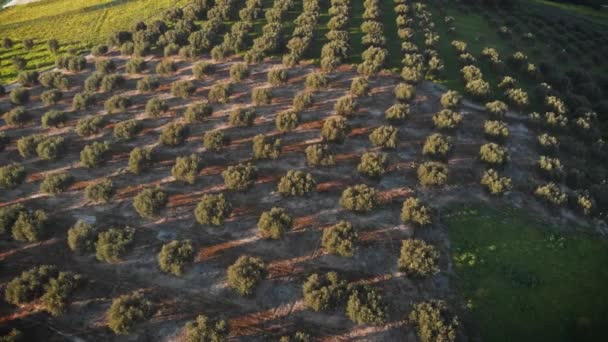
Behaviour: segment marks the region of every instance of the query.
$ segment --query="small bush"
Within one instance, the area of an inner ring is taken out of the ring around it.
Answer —
[[[188,129],[186,125],[173,122],[164,127],[159,138],[159,142],[163,145],[168,146],[177,146],[183,144],[188,134]]]
[[[195,320],[187,323],[185,327],[185,341],[189,342],[204,341],[222,342],[227,341],[230,331],[228,323],[223,320],[213,320],[204,315],[198,315]]]
[[[181,181],[185,182],[189,184],[194,184],[196,178],[201,168],[201,160],[195,153],[187,157],[177,157],[174,165],[171,171],[172,175],[177,181]]]
[[[94,104],[96,99],[94,95],[90,93],[86,92],[81,92],[83,93],[78,93],[74,95],[72,103],[72,108],[75,110],[84,110],[88,108]]]
[[[254,88],[252,91],[252,102],[257,105],[270,104],[273,96],[272,91],[270,88]]]
[[[354,322],[358,324],[381,324],[386,321],[387,309],[382,297],[378,294],[376,290],[368,286],[362,286],[352,291],[348,298],[346,310],[347,316]]]
[[[140,74],[146,70],[147,66],[147,64],[144,59],[140,58],[133,58],[129,60],[128,60],[125,67],[126,72],[130,74]]]
[[[36,146],[36,153],[39,158],[43,160],[55,160],[62,156],[65,152],[65,141],[63,137],[49,137],[39,142]]]
[[[132,139],[141,131],[143,127],[139,121],[135,119],[131,119],[117,123],[114,127],[114,131],[113,134],[116,139],[124,140],[128,140]]]
[[[196,88],[192,82],[187,80],[180,80],[174,82],[171,87],[171,94],[174,96],[179,97],[185,99],[190,98],[196,92]]]
[[[128,164],[128,169],[131,173],[136,174],[140,174],[150,168],[152,164],[151,149],[142,148],[136,147],[130,152]]]
[[[176,72],[177,72],[178,68],[177,63],[170,59],[164,59],[156,65],[156,73],[160,75],[170,75]]]
[[[334,254],[346,257],[351,257],[354,255],[355,245],[358,235],[351,224],[345,221],[341,221],[336,224],[326,229],[324,229],[321,244],[325,251],[331,254]]]
[[[242,127],[251,126],[257,115],[254,109],[250,108],[236,108],[230,112],[229,117],[229,121],[230,125],[237,127]]]
[[[208,151],[219,152],[223,150],[227,140],[222,130],[216,130],[212,131],[209,131],[204,134],[203,141],[203,145]]]
[[[160,85],[159,79],[153,76],[146,76],[141,79],[137,81],[136,88],[139,92],[148,92],[156,90]]]
[[[48,72],[41,74],[38,78],[38,82],[45,87],[50,88],[54,88],[62,90],[69,90],[70,82],[67,76],[60,72]]]
[[[427,137],[423,147],[423,154],[428,155],[439,158],[445,158],[452,149],[452,143],[451,139],[447,136],[443,135],[439,133],[434,133]]]
[[[194,65],[193,70],[193,74],[196,79],[201,80],[209,76],[214,72],[214,68],[213,64],[206,62],[199,62]]]
[[[442,163],[436,162],[425,162],[420,165],[417,170],[417,174],[420,184],[424,186],[442,185],[446,183],[448,176],[448,169],[447,165]]]
[[[333,272],[329,272],[324,275],[314,274],[309,276],[303,285],[303,292],[304,302],[307,308],[316,311],[325,311],[335,309],[343,304],[345,301],[347,293],[347,285],[346,281],[339,279],[337,273]]]
[[[458,109],[462,102],[462,96],[456,91],[450,90],[445,93],[441,95],[440,102],[443,108],[445,109],[449,109],[454,110]]]
[[[496,120],[489,120],[484,122],[484,132],[486,135],[488,137],[496,139],[499,141],[506,139],[509,135],[509,130],[507,125],[505,122]]]
[[[112,73],[116,71],[116,64],[110,59],[97,59],[95,63],[95,68],[97,73],[102,74],[108,74]]]
[[[111,114],[118,112],[125,112],[132,104],[131,99],[123,96],[118,95],[114,95],[107,100],[104,104],[104,108]]]
[[[508,154],[505,148],[495,143],[488,143],[481,146],[479,152],[480,160],[491,165],[501,165],[505,163],[509,160]]]
[[[100,203],[108,203],[113,195],[114,191],[113,184],[110,179],[105,179],[91,184],[86,187],[84,192],[86,199],[92,202]]]
[[[402,102],[408,102],[415,98],[416,94],[416,90],[415,86],[407,83],[399,83],[394,89],[394,94],[397,100],[401,101]]]
[[[157,215],[166,206],[168,202],[168,198],[165,192],[164,192],[158,187],[153,188],[146,188],[138,193],[135,197],[133,203],[134,208],[141,217],[146,218],[152,218]]]
[[[80,162],[83,167],[92,168],[98,167],[105,159],[107,154],[110,149],[110,146],[108,142],[93,142],[92,144],[86,145],[84,149],[80,152]]]
[[[157,98],[153,98],[149,100],[148,101],[146,105],[145,111],[147,115],[154,118],[158,117],[169,110],[169,106],[167,104],[163,99]]]
[[[91,117],[86,117],[79,120],[76,125],[75,129],[76,133],[80,136],[88,136],[96,134],[100,132],[105,125],[105,119],[101,116],[89,116]]]
[[[365,152],[361,157],[360,163],[358,165],[357,170],[362,174],[369,177],[376,178],[380,177],[386,172],[387,162],[387,158],[385,154],[373,152]]]
[[[336,142],[340,143],[344,141],[349,130],[350,130],[345,118],[337,116],[339,117],[331,117],[325,120],[321,131],[321,135],[324,141]]]
[[[286,111],[279,112],[276,116],[275,122],[277,129],[281,132],[288,132],[293,130],[298,127],[299,121],[299,113],[294,110],[284,110]]]
[[[495,169],[489,169],[484,172],[481,180],[481,184],[488,189],[491,194],[498,195],[502,194],[507,191],[508,191],[512,188],[511,179],[507,177],[501,177]]]
[[[342,193],[340,200],[340,205],[346,209],[351,210],[357,212],[368,212],[372,210],[376,207],[377,203],[376,194],[377,196],[376,190],[364,184],[358,184],[360,185],[351,186],[345,189]]]
[[[43,103],[45,106],[49,106],[57,104],[62,98],[63,97],[63,93],[59,90],[55,89],[51,89],[46,91],[41,94],[40,98]]]
[[[205,103],[191,103],[187,108],[184,113],[184,117],[187,123],[201,123],[207,118],[211,116],[213,112],[213,108],[209,104]]]
[[[83,221],[79,220],[76,224],[69,229],[67,235],[67,240],[69,248],[74,252],[78,254],[84,254],[92,252],[94,249],[94,243],[97,235],[95,229],[89,224]]]
[[[273,86],[280,86],[286,83],[287,83],[288,76],[287,71],[286,69],[271,69],[268,73],[267,77],[268,83],[269,83]]]
[[[257,226],[260,234],[263,238],[277,240],[283,238],[285,231],[291,229],[293,222],[292,217],[288,214],[286,210],[282,208],[277,208],[275,207],[268,211],[263,212],[259,219]]]
[[[11,103],[15,105],[22,105],[26,104],[29,100],[30,98],[30,94],[28,89],[21,87],[17,87],[19,88],[14,88],[9,95]]]
[[[542,199],[548,203],[554,206],[560,206],[564,204],[567,199],[567,195],[563,192],[560,189],[555,183],[548,183],[537,187],[534,193],[536,196]]]
[[[131,332],[131,331],[136,324],[146,319],[152,315],[152,303],[148,300],[140,293],[133,293],[131,294],[123,295],[113,300],[112,304],[107,314],[108,316],[108,326],[115,334],[125,335]]]
[[[313,102],[312,94],[309,92],[303,91],[301,91],[295,94],[293,101],[293,110],[300,112],[312,106]]]
[[[208,194],[202,197],[195,210],[195,216],[198,223],[205,225],[211,225],[218,226],[222,224],[225,219],[229,217],[232,210],[232,206],[225,198],[223,194],[212,195]]]
[[[397,141],[399,129],[389,125],[385,125],[377,128],[369,135],[369,139],[373,146],[380,147],[386,149],[391,149],[396,148]]]
[[[31,117],[25,109],[25,108],[20,106],[15,108],[5,113],[3,118],[7,125],[18,126],[23,126],[28,123],[31,119]]]
[[[305,80],[305,84],[306,86],[315,90],[320,90],[324,89],[328,87],[329,82],[327,78],[324,74],[316,72],[317,73],[312,73],[307,76]]]
[[[104,75],[100,73],[96,72],[95,72],[85,79],[84,88],[85,91],[90,92],[97,92],[101,86],[101,83],[103,79]]]
[[[302,196],[314,190],[316,183],[314,179],[310,173],[304,173],[303,171],[289,170],[286,175],[281,178],[278,185],[278,191],[281,195],[288,196]]]
[[[209,103],[216,103],[223,104],[227,103],[232,92],[232,88],[230,84],[226,83],[217,83],[212,86],[209,91],[208,95],[208,99]]]
[[[558,158],[553,158],[546,156],[540,156],[538,162],[538,166],[542,174],[547,178],[551,180],[560,180],[564,175],[564,171],[563,166]]]
[[[427,302],[422,302],[414,305],[412,312],[408,316],[409,320],[415,324],[421,342],[452,342],[456,341],[459,322],[457,317],[450,315],[445,302],[437,300],[431,300]]]
[[[403,121],[408,118],[408,117],[410,113],[410,109],[409,105],[405,104],[395,104],[387,109],[385,112],[385,118],[389,121],[394,122],[398,122]]]
[[[123,76],[115,74],[111,74],[109,75],[105,75],[102,79],[100,85],[101,89],[103,92],[107,92],[118,89],[122,87],[123,87],[126,82],[126,81]]]
[[[404,201],[401,213],[401,220],[405,223],[414,223],[420,226],[424,226],[431,223],[431,210],[426,206],[417,198],[414,197],[410,197]]]
[[[439,260],[439,251],[434,246],[427,244],[422,240],[416,239],[408,239],[402,241],[400,256],[398,264],[400,269],[416,277],[424,277],[433,275],[439,272],[438,262]]]
[[[449,109],[443,109],[437,113],[433,116],[433,120],[434,124],[437,129],[442,129],[446,130],[453,129],[457,128],[461,123],[463,118],[461,114],[457,112],[453,111]]]
[[[180,241],[174,240],[163,245],[161,251],[158,255],[158,263],[159,267],[163,272],[170,273],[177,276],[181,276],[184,272],[185,267],[187,263],[191,263],[194,259],[194,249],[190,240]]]
[[[357,77],[352,80],[350,88],[350,94],[354,96],[364,96],[368,95],[370,88],[368,80],[364,77]]]
[[[349,116],[354,115],[358,108],[358,104],[354,97],[348,95],[338,99],[334,106],[334,109],[337,115],[345,116]]]
[[[257,168],[250,164],[240,164],[228,167],[225,171],[222,172],[222,176],[226,187],[231,190],[245,190],[251,186],[252,186],[254,182],[257,177]]]
[[[281,143],[281,139],[268,137],[262,134],[257,134],[253,139],[253,159],[276,159],[280,156]]]
[[[330,166],[335,164],[335,157],[326,144],[314,144],[309,146],[305,150],[306,158],[308,165],[313,166]]]
[[[251,295],[259,283],[266,275],[266,267],[263,261],[259,258],[248,256],[242,256],[237,259],[235,263],[228,268],[228,285],[240,294],[244,296]]]
[[[491,115],[495,117],[503,117],[506,113],[508,109],[508,107],[504,102],[500,101],[493,101],[485,104],[486,111]]]
[[[250,74],[249,67],[244,63],[236,63],[231,66],[230,71],[230,77],[232,81],[236,82],[241,81],[247,78]]]
[[[48,194],[54,196],[64,192],[73,181],[73,177],[69,173],[65,172],[58,172],[56,173],[52,173],[47,175],[43,181],[40,186],[40,191]]]

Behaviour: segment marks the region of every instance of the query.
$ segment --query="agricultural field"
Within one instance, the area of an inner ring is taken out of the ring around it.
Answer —
[[[602,57],[604,16],[592,8],[532,1],[478,2],[346,0],[283,0],[85,1],[46,0],[0,10],[0,76],[5,83],[0,87],[0,341],[406,341],[410,342],[499,341],[599,341],[608,322],[608,299],[603,290],[606,281],[608,201],[605,86],[608,67]],[[577,48],[556,51],[554,45],[568,43]]]

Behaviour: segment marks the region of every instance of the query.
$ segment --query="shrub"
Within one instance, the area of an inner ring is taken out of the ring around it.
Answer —
[[[542,199],[548,203],[555,206],[559,206],[563,205],[566,201],[567,197],[565,193],[560,190],[558,186],[554,183],[548,183],[537,187],[534,193],[536,196]]]
[[[415,86],[405,83],[399,83],[394,89],[394,93],[397,100],[404,102],[407,102],[415,98],[415,95],[416,91]]]
[[[74,252],[80,254],[85,254],[93,251],[94,247],[94,243],[96,238],[96,232],[94,228],[89,224],[79,219],[68,231],[67,236],[67,240],[69,248]]]
[[[14,278],[6,284],[5,295],[5,299],[9,304],[18,305],[22,305],[39,298],[45,293],[45,288],[51,279],[57,277],[59,273],[55,266],[47,265],[40,265],[42,266],[34,267],[21,273],[20,276]]]
[[[192,82],[187,80],[178,80],[173,83],[171,88],[171,92],[173,96],[179,97],[185,99],[189,98],[190,97],[195,93],[196,89],[196,88]]]
[[[128,164],[128,169],[131,173],[135,174],[139,174],[145,171],[151,167],[152,163],[151,153],[151,149],[136,147],[130,152]]]
[[[231,66],[230,71],[230,76],[231,80],[236,82],[241,81],[248,77],[249,77],[250,73],[249,68],[246,63],[236,63]]]
[[[228,285],[240,294],[244,296],[253,294],[253,292],[259,283],[266,275],[266,267],[263,261],[259,258],[248,256],[240,256],[233,265],[228,268]]]
[[[12,228],[15,222],[18,218],[21,213],[26,211],[25,207],[20,204],[12,204],[14,205],[9,205],[0,208],[0,235],[3,235],[12,231]]]
[[[330,166],[335,164],[335,159],[333,154],[329,148],[326,144],[315,144],[308,146],[305,150],[306,157],[308,165],[313,166]]]
[[[57,159],[64,153],[65,147],[65,142],[64,138],[60,137],[49,137],[39,142],[36,146],[36,153],[39,158],[43,160],[53,160]]]
[[[224,320],[213,320],[205,315],[198,315],[195,320],[187,323],[185,327],[185,341],[190,342],[205,341],[222,342],[227,341],[230,331],[228,323]]]
[[[452,148],[452,142],[450,137],[443,135],[439,133],[434,133],[427,137],[423,147],[423,155],[429,155],[434,157],[445,158]]]
[[[490,93],[490,87],[489,83],[483,80],[479,79],[468,82],[467,85],[466,83],[465,89],[469,94],[477,98],[486,98]]]
[[[409,105],[405,104],[395,104],[387,109],[385,112],[385,118],[390,121],[393,122],[399,122],[404,120],[408,117],[410,113],[410,109]]]
[[[257,105],[268,104],[270,104],[272,100],[273,95],[272,94],[272,90],[269,88],[254,88],[252,91],[252,102]]]
[[[209,151],[218,152],[222,151],[227,140],[224,135],[223,131],[219,130],[209,131],[204,134],[203,141],[203,146]]]
[[[66,310],[67,300],[70,294],[77,289],[82,279],[80,275],[75,275],[69,272],[60,272],[56,278],[51,278],[46,287],[46,291],[41,298],[41,301],[45,310],[53,316],[58,316]]]
[[[157,98],[153,98],[149,100],[148,101],[146,105],[145,111],[147,115],[154,118],[158,117],[163,113],[167,112],[169,110],[169,106],[167,104],[163,99]]]
[[[168,146],[177,146],[183,144],[188,134],[188,129],[186,125],[178,123],[171,122],[163,128],[159,138],[159,142],[163,145]]]
[[[199,62],[194,65],[193,70],[193,74],[196,79],[201,80],[209,76],[213,73],[214,69],[214,68],[213,64],[206,62]]]
[[[121,122],[117,123],[114,127],[114,137],[118,139],[127,140],[134,138],[142,129],[142,125],[139,121],[135,119],[130,119],[132,120],[128,120]]]
[[[82,110],[86,109],[95,103],[95,97],[93,94],[86,92],[81,92],[83,93],[78,93],[74,95],[72,103],[72,108],[75,110]]]
[[[500,101],[493,101],[485,104],[486,111],[490,114],[496,117],[503,117],[506,113],[508,109],[507,105],[504,102]]]
[[[449,109],[453,110],[457,109],[460,105],[462,101],[462,96],[456,91],[450,90],[441,95],[440,102],[441,104],[444,109]]]
[[[376,207],[377,203],[376,196],[377,195],[376,190],[364,184],[358,184],[360,185],[351,186],[345,189],[342,193],[340,200],[340,205],[346,209],[351,210],[357,212],[368,212],[372,210]]]
[[[40,191],[48,194],[53,196],[61,193],[65,191],[69,185],[73,182],[73,177],[69,173],[65,172],[59,172],[55,173],[47,174],[40,186]]]
[[[357,170],[362,174],[369,177],[375,178],[380,177],[386,172],[387,162],[387,157],[385,154],[373,152],[365,152],[361,157],[360,163],[358,165]]]
[[[438,262],[439,260],[439,251],[433,246],[424,242],[423,240],[415,239],[408,239],[402,241],[400,256],[398,263],[400,269],[416,277],[424,277],[433,275],[439,272]]]
[[[408,318],[416,325],[419,338],[423,342],[452,342],[456,341],[459,322],[457,316],[451,316],[448,311],[445,302],[437,300],[431,300],[426,302],[422,302],[414,305],[413,309]]]
[[[358,108],[358,104],[354,97],[348,95],[338,99],[334,106],[334,109],[337,115],[346,116],[350,116],[354,114]]]
[[[355,245],[358,235],[351,224],[345,221],[341,221],[336,224],[326,229],[324,229],[321,244],[325,251],[331,254],[334,254],[346,257],[351,257],[354,255]]]
[[[115,95],[111,97],[104,103],[105,110],[106,109],[110,115],[116,112],[125,112],[132,104],[132,103],[131,99],[123,96],[117,95]]]
[[[345,118],[337,116],[339,117],[331,117],[325,120],[321,131],[321,135],[324,141],[336,142],[340,143],[344,141],[346,135],[350,129],[349,128]]]
[[[500,142],[509,136],[509,130],[507,125],[505,122],[496,120],[489,120],[484,122],[484,131],[487,137],[498,139]]]
[[[85,91],[90,92],[94,92],[98,91],[101,86],[101,83],[104,77],[104,75],[100,73],[96,72],[95,72],[85,79],[84,88]]]
[[[433,116],[433,120],[434,124],[437,129],[453,129],[459,126],[462,121],[462,115],[457,112],[448,109],[444,109],[437,113]]]
[[[10,98],[11,103],[15,105],[22,105],[26,104],[29,100],[30,98],[30,94],[28,89],[21,87],[17,87],[12,90],[9,96]]]
[[[373,130],[371,134],[369,135],[369,139],[373,146],[382,148],[387,149],[391,149],[396,148],[399,130],[393,126],[389,125],[383,125]]]
[[[226,83],[217,83],[212,86],[209,91],[208,95],[208,99],[209,103],[218,103],[223,104],[227,103],[232,92],[232,88],[230,84]]]
[[[108,142],[93,142],[92,144],[86,145],[80,154],[80,162],[83,167],[92,168],[98,167],[104,160],[107,153],[110,149],[110,146]]]
[[[321,90],[327,87],[329,83],[328,80],[324,74],[317,72],[316,73],[312,73],[307,76],[305,80],[305,84],[306,86],[315,90]]]
[[[299,113],[294,110],[284,110],[286,111],[279,112],[276,116],[275,122],[277,129],[281,132],[288,132],[293,130],[298,127],[299,121]]]
[[[80,136],[88,136],[93,135],[99,133],[105,124],[105,119],[101,116],[89,116],[91,117],[86,117],[79,120],[76,125],[75,129],[76,133]]]
[[[85,198],[90,201],[95,202],[100,202],[105,203],[109,202],[114,193],[113,182],[109,179],[103,179],[95,183],[88,185],[85,189]]]
[[[564,171],[561,162],[558,158],[553,158],[545,156],[540,156],[538,163],[539,168],[541,172],[545,177],[550,179],[557,180],[561,179],[564,175]]]
[[[274,86],[280,86],[286,83],[287,83],[288,76],[287,71],[286,69],[270,69],[267,76],[268,83],[269,83]]]
[[[368,80],[364,77],[357,77],[352,80],[350,88],[350,94],[354,96],[363,96],[368,95],[370,88]]]
[[[70,84],[69,80],[66,75],[60,72],[49,72],[41,74],[38,78],[38,81],[45,87],[50,88],[54,88],[64,90],[68,90]]]
[[[209,104],[205,103],[191,103],[187,108],[184,113],[184,117],[187,123],[198,123],[203,122],[205,118],[207,118],[211,116],[213,112],[213,108]]]
[[[413,197],[408,197],[404,202],[402,207],[401,216],[401,220],[405,223],[414,223],[420,226],[423,226],[431,224],[431,209],[426,206],[417,198]]]
[[[304,173],[303,171],[289,170],[286,175],[281,178],[278,185],[278,192],[285,196],[302,196],[314,190],[316,183],[311,174],[309,173]]]
[[[277,240],[283,238],[285,231],[292,228],[293,220],[286,210],[282,208],[273,207],[270,211],[266,211],[262,213],[257,224],[260,234],[263,238]]]
[[[276,159],[280,156],[281,143],[281,139],[268,137],[262,134],[257,134],[253,139],[253,159]]]
[[[35,242],[39,241],[44,237],[47,226],[48,219],[46,213],[40,209],[33,212],[24,211],[20,212],[12,227],[12,235],[14,240],[26,242]]]
[[[159,268],[163,271],[180,277],[184,272],[185,266],[187,263],[191,263],[194,259],[194,250],[190,240],[180,241],[174,240],[163,245],[161,251],[158,255],[158,262]]]
[[[97,73],[102,74],[109,74],[116,71],[116,64],[110,59],[97,59],[95,62],[95,68]]]
[[[481,184],[486,187],[491,194],[498,195],[502,194],[507,191],[508,191],[512,188],[511,179],[507,177],[501,177],[495,169],[489,169],[484,172],[481,180]]]
[[[63,93],[59,90],[55,89],[51,89],[46,91],[41,94],[40,98],[43,103],[45,106],[49,106],[57,104],[62,98],[63,97]]]
[[[129,60],[128,60],[125,67],[126,72],[130,74],[139,74],[143,72],[144,72],[147,67],[147,64],[145,60],[141,58],[133,58]]]
[[[236,108],[230,112],[229,117],[229,121],[230,125],[238,127],[242,127],[251,126],[257,115],[254,109],[250,108]]]
[[[131,294],[123,295],[113,300],[112,304],[108,312],[108,326],[114,333],[124,335],[128,334],[133,328],[135,324],[146,319],[152,315],[152,303],[148,300],[140,293],[136,292]]]
[[[152,218],[157,215],[166,206],[168,202],[168,198],[165,192],[162,191],[161,188],[157,187],[153,188],[151,187],[144,189],[137,194],[134,199],[133,205],[135,209],[140,216],[144,218]]]
[[[333,272],[329,272],[324,275],[313,274],[309,276],[303,285],[303,296],[306,307],[314,311],[325,311],[334,309],[343,304],[346,298],[347,292],[347,285],[346,281],[339,279],[337,273]]]
[[[295,94],[293,101],[293,110],[299,112],[311,107],[313,103],[312,93],[304,91],[301,91]]]
[[[6,124],[16,126],[23,126],[31,120],[31,117],[25,109],[24,107],[20,106],[15,108],[14,108],[6,113],[3,118]]]
[[[34,135],[25,136],[21,138],[17,141],[17,148],[19,153],[22,157],[26,158],[30,157],[36,153],[36,148],[39,143],[44,140],[44,136],[40,134],[32,134]]]
[[[195,216],[198,223],[205,225],[211,225],[218,226],[222,224],[224,220],[229,217],[232,210],[232,206],[225,198],[223,194],[211,195],[207,194],[202,197],[195,210]]]
[[[146,76],[141,79],[137,81],[136,88],[138,91],[143,92],[149,92],[157,89],[160,85],[159,79],[153,76]]]
[[[495,143],[488,143],[481,146],[479,154],[482,161],[492,165],[501,165],[507,162],[509,158],[507,152],[505,148]]]
[[[419,165],[417,171],[417,175],[420,183],[424,186],[442,185],[447,182],[448,174],[448,168],[446,164],[437,162],[426,162]]]
[[[177,63],[170,59],[164,59],[156,65],[156,73],[160,75],[170,75],[176,72],[177,72],[178,68]]]
[[[350,293],[347,303],[346,312],[348,317],[354,322],[358,324],[381,324],[386,321],[387,309],[386,304],[384,304],[383,299],[377,292],[376,290],[366,285],[365,286],[361,286]]]
[[[171,171],[172,175],[176,180],[185,182],[189,184],[194,184],[196,178],[201,168],[200,162],[201,162],[200,158],[195,154],[193,154],[187,157],[177,157],[174,165]]]
[[[126,82],[123,76],[115,74],[111,74],[109,75],[105,75],[101,80],[100,86],[102,91],[104,92],[108,92],[114,90],[115,90],[123,86]]]
[[[257,177],[257,169],[254,165],[248,164],[239,164],[234,166],[230,166],[222,172],[222,176],[226,187],[231,190],[245,190],[253,185],[254,182]]]

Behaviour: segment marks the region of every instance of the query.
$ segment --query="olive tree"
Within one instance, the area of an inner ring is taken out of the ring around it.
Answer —
[[[373,130],[369,135],[369,139],[373,146],[380,147],[386,149],[394,149],[397,145],[397,141],[399,130],[393,126],[389,125],[383,125]]]
[[[381,324],[385,322],[387,318],[387,307],[381,295],[373,288],[367,285],[359,286],[350,292],[347,302],[346,311],[347,315],[354,323],[361,324]]]
[[[425,186],[442,185],[446,183],[448,178],[448,168],[446,164],[438,162],[426,162],[419,165],[417,172],[418,179],[421,185]]]
[[[314,179],[310,173],[306,173],[302,171],[296,170],[289,170],[280,180],[278,186],[278,191],[281,195],[288,196],[302,196],[313,191],[315,188],[316,183]]]
[[[354,254],[355,246],[358,235],[352,225],[346,221],[341,221],[336,224],[323,230],[322,240],[321,244],[324,250],[331,254],[334,254],[346,257],[352,257]]]
[[[136,324],[150,317],[153,313],[152,311],[153,307],[152,303],[139,292],[123,295],[113,300],[110,308],[107,313],[108,317],[108,326],[115,334],[125,335],[131,332]]]
[[[404,202],[402,207],[401,216],[401,220],[405,223],[412,223],[416,224],[420,226],[425,226],[431,224],[432,221],[431,216],[431,209],[423,204],[421,200],[415,197],[408,197]]]
[[[150,168],[152,164],[152,150],[149,148],[144,148],[136,147],[129,153],[128,169],[131,173],[136,174],[140,174]]]
[[[135,197],[133,201],[133,205],[136,211],[141,217],[146,218],[152,218],[157,215],[166,206],[168,202],[168,198],[165,192],[162,191],[160,187],[150,187],[144,189],[138,193]]]
[[[277,138],[268,137],[262,134],[257,134],[253,139],[253,159],[276,159],[280,156],[281,140]]]
[[[306,147],[305,152],[307,164],[311,166],[330,166],[335,164],[335,158],[328,145],[324,144],[314,144]]]
[[[205,315],[198,315],[195,320],[187,322],[184,329],[185,342],[191,342],[208,341],[215,342],[224,342],[228,340],[230,329],[227,321],[223,320],[213,320]]]
[[[100,202],[105,203],[109,202],[114,193],[114,189],[112,181],[109,179],[103,179],[97,182],[89,184],[85,189],[85,198],[90,201],[95,202]]]
[[[433,275],[439,272],[439,268],[438,264],[439,258],[439,251],[433,246],[419,239],[408,239],[402,241],[400,256],[398,263],[400,269],[416,277],[425,277]]]
[[[40,191],[49,195],[54,196],[64,192],[73,181],[73,177],[67,172],[54,172],[56,173],[51,173],[45,176],[45,178],[40,185]]]
[[[178,181],[182,181],[189,184],[194,184],[197,176],[201,168],[201,161],[200,157],[195,154],[191,154],[190,156],[178,157],[177,156],[176,161],[171,171],[172,176]]]
[[[80,154],[80,162],[83,167],[91,168],[95,168],[99,166],[105,159],[110,149],[110,144],[107,142],[93,142],[92,144],[86,145]]]
[[[83,254],[92,252],[94,249],[94,245],[97,235],[96,230],[89,224],[79,219],[68,231],[67,236],[67,240],[69,248],[74,252],[78,254]]]
[[[247,163],[249,164],[241,164],[230,166],[222,172],[222,176],[226,187],[231,190],[245,190],[253,185],[257,176],[257,169],[254,165]]]
[[[188,134],[188,129],[186,125],[178,123],[172,122],[163,128],[159,138],[159,142],[163,145],[168,146],[177,146],[183,144]]]
[[[324,121],[321,132],[321,136],[325,141],[342,143],[345,139],[347,134],[350,129],[345,118],[339,116],[335,116],[329,118]]]
[[[174,240],[163,245],[158,257],[158,264],[160,269],[164,272],[172,274],[180,277],[184,272],[186,264],[191,263],[194,259],[194,250],[191,240],[186,240],[182,241]]]
[[[260,234],[263,238],[275,240],[282,239],[286,231],[292,228],[293,220],[284,208],[273,207],[271,210],[263,212],[260,217],[257,224]]]
[[[340,279],[336,272],[329,272],[324,275],[315,273],[309,276],[304,283],[302,288],[303,292],[304,302],[307,308],[317,312],[331,310],[343,305],[346,299],[347,293],[347,284],[345,280]]]
[[[300,118],[298,112],[294,110],[284,110],[286,111],[279,112],[276,116],[275,120],[275,124],[277,128],[280,132],[288,132],[294,130],[298,126]]]
[[[496,170],[492,169],[487,169],[483,174],[481,179],[481,183],[491,194],[496,195],[500,195],[508,191],[512,188],[511,178],[507,177],[501,176],[499,174]]]
[[[260,282],[266,275],[266,266],[263,261],[259,258],[243,255],[237,259],[235,263],[228,268],[228,285],[241,295],[245,296],[252,295],[255,289]]]
[[[134,228],[127,227],[122,228],[111,228],[98,234],[97,240],[95,243],[96,258],[100,261],[111,263],[117,263],[121,261],[124,256],[128,253],[132,246],[135,232]]]
[[[205,225],[211,225],[218,226],[222,224],[225,219],[229,217],[232,211],[232,206],[226,199],[223,194],[219,194],[215,195],[211,194],[205,194],[195,209],[195,217],[198,223]]]
[[[346,209],[351,210],[357,212],[368,212],[372,210],[376,207],[377,203],[377,198],[376,200],[377,193],[375,189],[368,186],[364,184],[358,184],[358,185],[347,187],[342,193],[340,200],[340,205]]]
[[[362,174],[369,177],[376,178],[380,177],[386,172],[386,168],[388,163],[386,154],[373,152],[365,152],[361,157],[360,162],[357,167],[357,170]]]
[[[425,141],[423,148],[423,154],[433,156],[431,157],[445,158],[452,149],[452,143],[451,138],[439,133],[435,133],[428,136]]]

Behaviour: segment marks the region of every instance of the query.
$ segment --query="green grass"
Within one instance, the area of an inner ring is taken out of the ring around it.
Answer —
[[[563,11],[569,14],[580,15],[599,24],[608,25],[608,11],[604,10],[597,10],[588,6],[579,5],[557,2],[545,0],[530,0],[531,2],[541,4],[544,6],[549,7],[555,8]],[[603,0],[601,3],[606,4]]]
[[[18,55],[25,57],[28,61],[28,70],[48,67],[53,64],[55,58],[46,51],[46,40],[53,38],[58,39],[63,46],[75,46],[83,48],[87,48],[106,41],[109,34],[114,31],[128,29],[134,21],[146,19],[157,16],[167,8],[174,6],[184,6],[189,0],[93,0],[83,1],[61,0],[45,0],[42,1],[0,10],[0,37],[11,37],[17,44],[13,48],[7,51],[0,48],[0,82],[4,83],[14,80],[17,74],[10,63],[10,57]],[[37,44],[32,52],[24,51],[20,42],[24,39],[34,39]]]
[[[604,340],[604,328],[608,322],[608,293],[605,288],[608,283],[608,243],[580,232],[569,235],[558,235],[555,228],[533,220],[522,211],[511,209],[500,213],[490,208],[457,210],[447,217],[452,248],[452,256],[456,270],[455,284],[468,304],[483,339],[488,342],[515,341],[523,342],[596,341]]]

